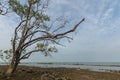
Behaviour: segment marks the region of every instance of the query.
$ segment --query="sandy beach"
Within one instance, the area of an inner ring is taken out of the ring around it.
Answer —
[[[99,72],[82,69],[68,68],[44,68],[36,67],[20,66],[18,67],[17,70],[14,75],[10,77],[6,77],[4,74],[5,71],[7,67],[5,66],[0,66],[0,80],[120,80],[120,72],[118,71],[103,72]]]

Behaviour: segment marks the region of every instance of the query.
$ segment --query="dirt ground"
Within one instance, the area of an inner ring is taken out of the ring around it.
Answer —
[[[120,80],[120,71],[103,72],[98,72],[87,70],[80,69],[66,68],[46,68],[32,67],[22,66],[18,67],[18,68],[14,75],[10,76],[11,77],[6,77],[4,73],[7,67],[5,66],[0,66],[0,80]]]

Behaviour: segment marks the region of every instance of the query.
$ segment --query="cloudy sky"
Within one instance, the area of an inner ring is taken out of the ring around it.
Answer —
[[[53,53],[52,56],[44,57],[44,55],[40,54],[38,55],[34,54],[27,60],[25,61],[38,62],[48,62],[46,61],[53,62],[64,62],[62,61],[69,62],[120,62],[120,17],[120,0],[51,0],[49,6],[48,11],[47,11],[49,14],[53,19],[60,16],[65,16],[69,21],[70,19],[71,25],[77,24],[76,23],[83,18],[87,19],[80,25],[78,29],[72,36],[75,39],[70,43],[64,40],[63,44],[67,46],[66,47],[60,46],[58,46],[59,52],[57,53]],[[1,34],[0,41],[0,49],[5,49],[10,47],[10,41],[11,37],[13,34],[14,28],[17,24],[15,18],[16,16],[11,14],[6,17],[0,16],[0,36]]]

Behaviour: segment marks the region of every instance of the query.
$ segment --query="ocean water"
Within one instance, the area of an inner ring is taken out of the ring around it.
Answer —
[[[83,69],[87,69],[95,71],[108,71],[115,70],[120,71],[120,62],[58,62],[54,63],[56,62],[52,63],[37,63],[33,62],[35,63],[22,63],[19,65],[30,66],[40,67],[47,68],[70,68]]]

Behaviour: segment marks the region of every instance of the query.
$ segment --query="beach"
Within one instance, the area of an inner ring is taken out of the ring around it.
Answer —
[[[7,77],[4,75],[5,70],[6,72],[7,66],[0,66],[0,80],[120,80],[120,71],[104,71],[106,72],[92,71],[87,69],[71,68],[47,68],[35,67],[23,66],[19,66],[13,76]]]

